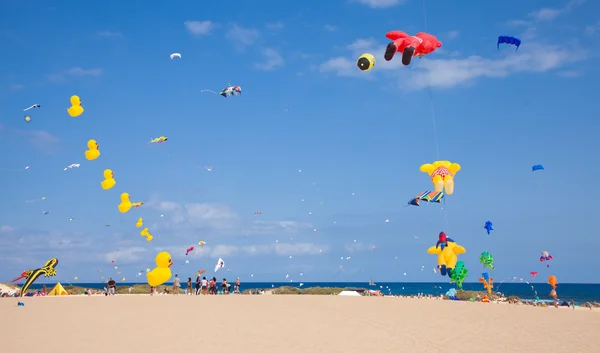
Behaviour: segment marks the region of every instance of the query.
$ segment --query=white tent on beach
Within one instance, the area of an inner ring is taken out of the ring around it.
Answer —
[[[340,296],[362,296],[356,291],[343,291],[338,294]]]

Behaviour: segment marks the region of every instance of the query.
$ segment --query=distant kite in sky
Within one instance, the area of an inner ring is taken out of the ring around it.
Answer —
[[[38,108],[42,107],[41,106],[40,104],[35,104],[31,106],[23,110],[23,111],[27,111],[31,109]]]
[[[181,59],[182,57],[180,53],[173,53],[171,54],[170,55],[170,59],[175,59],[173,58],[177,57]]]
[[[487,221],[485,224],[484,229],[486,229],[488,235],[490,235],[491,231],[494,230],[493,227],[493,225],[491,221]]]
[[[532,166],[532,172],[533,172],[541,170],[545,170],[543,165],[539,164],[541,165],[536,165]]]
[[[499,36],[498,38],[497,47],[499,51],[499,45],[502,44],[506,44],[515,45],[516,47],[516,51],[515,49],[516,52],[521,44],[521,40],[515,37],[507,36]]]

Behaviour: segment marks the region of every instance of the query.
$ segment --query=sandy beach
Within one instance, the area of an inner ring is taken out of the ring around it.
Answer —
[[[3,351],[34,352],[54,347],[64,353],[131,352],[158,353],[207,351],[256,353],[279,352],[326,352],[330,353],[379,352],[503,352],[526,352],[551,350],[555,352],[599,352],[600,338],[597,333],[600,322],[599,311],[531,307],[502,304],[490,304],[390,297],[290,296],[172,296],[121,295],[113,297],[88,296],[20,298],[26,305],[18,308],[16,298],[0,299],[0,332],[9,339],[3,340]]]

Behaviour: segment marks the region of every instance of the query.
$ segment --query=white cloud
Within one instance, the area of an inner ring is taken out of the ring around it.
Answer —
[[[352,58],[340,57],[333,58],[323,63],[320,67],[320,72],[330,72],[340,76],[367,78],[374,78],[376,74],[390,76],[390,71],[396,75],[406,88],[416,89],[430,86],[435,87],[450,88],[462,84],[469,84],[481,78],[500,78],[515,74],[526,72],[540,73],[557,69],[567,64],[585,59],[587,53],[571,48],[566,49],[561,46],[532,43],[521,49],[517,54],[509,53],[505,56],[497,59],[490,59],[479,56],[472,56],[461,58],[440,58],[441,53],[434,53],[422,60],[414,58],[412,64],[412,74],[403,68],[398,57],[387,63],[383,58],[385,45],[378,45],[371,39],[359,39],[347,47],[353,54]],[[376,70],[365,73],[357,69],[354,59],[364,52],[376,53]],[[575,56],[571,54],[574,50],[580,54]]]
[[[195,250],[187,255],[181,250],[186,248],[186,245],[176,246],[165,248],[156,248],[155,252],[166,251],[170,253],[173,259],[181,260],[193,258],[197,257],[202,258],[211,258],[216,259],[220,257],[227,261],[227,257],[238,256],[252,256],[267,255],[288,256],[311,255],[317,255],[325,253],[329,251],[329,246],[310,243],[276,243],[272,244],[246,245],[242,246],[223,244],[213,245],[215,246],[206,245],[202,247],[195,247]]]
[[[589,35],[593,35],[600,32],[600,21],[598,21],[598,22],[592,25],[589,25],[585,27],[585,33]]]
[[[453,30],[451,31],[449,31],[446,35],[448,39],[454,39],[458,37],[460,33],[458,32],[460,31]]]
[[[354,252],[358,252],[369,251],[374,249],[374,245],[372,244],[365,244],[361,242],[346,244],[345,249],[345,250],[350,253]]]
[[[283,58],[279,53],[279,52],[274,49],[270,48],[266,48],[262,50],[263,61],[254,65],[257,69],[265,71],[271,71],[284,66],[285,62]]]
[[[254,44],[258,39],[260,35],[259,31],[255,29],[242,27],[236,24],[232,24],[229,28],[226,34],[226,37],[236,43],[242,46],[246,46]]]
[[[51,152],[58,148],[58,143],[59,145],[61,139],[45,131],[39,130],[30,130],[32,131],[24,130],[18,130],[18,133],[26,137],[27,141],[33,146],[43,151],[47,152]]]
[[[282,232],[286,232],[289,233],[294,232],[298,232],[304,230],[310,230],[314,229],[312,225],[308,223],[302,223],[294,221],[265,221],[257,220],[252,223],[251,228],[249,233],[256,234],[278,234]]]
[[[368,6],[372,8],[377,8],[379,9],[392,7],[403,3],[405,1],[403,0],[354,0],[355,2],[363,4]]]
[[[581,72],[573,70],[566,70],[564,71],[558,72],[558,74],[560,77],[569,78],[579,77],[581,74]]]
[[[11,232],[15,230],[15,228],[7,225],[4,225],[0,226],[0,233],[7,233]]]
[[[102,75],[103,71],[103,70],[99,68],[85,69],[78,67],[73,67],[65,72],[66,74],[76,76],[98,76]]]
[[[184,24],[188,31],[192,34],[198,36],[204,35],[208,34],[214,29],[215,25],[212,21],[207,20],[205,21],[185,21]]]
[[[121,249],[107,253],[105,256],[106,261],[114,261],[120,264],[132,264],[138,262],[143,259],[147,259],[146,253],[147,249],[140,247],[130,247]]]
[[[271,30],[278,30],[284,28],[284,24],[283,23],[278,21],[279,22],[270,23],[266,24],[266,27]]]
[[[184,205],[168,201],[161,201],[159,202],[149,202],[150,206],[164,212],[169,216],[171,221],[176,225],[182,225],[189,226],[193,228],[210,228],[220,230],[232,229],[235,225],[238,219],[237,214],[226,206],[220,205],[214,205],[206,203],[190,203]]]
[[[107,38],[111,38],[122,37],[122,33],[121,32],[105,30],[104,31],[100,31],[96,32],[96,34],[98,37]]]
[[[544,8],[534,11],[528,15],[537,21],[550,21],[569,11],[574,7],[583,4],[586,0],[571,0],[562,8],[556,9],[558,8]]]
[[[333,25],[326,24],[324,27],[325,30],[331,32],[337,31],[338,29],[338,27]]]

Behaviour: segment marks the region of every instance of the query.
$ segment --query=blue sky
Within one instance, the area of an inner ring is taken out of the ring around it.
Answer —
[[[474,282],[483,270],[478,260],[481,252],[488,249],[496,258],[495,278],[527,277],[530,271],[556,275],[560,282],[599,282],[600,276],[591,267],[600,245],[593,220],[600,194],[591,177],[600,174],[596,136],[598,125],[595,88],[600,71],[597,66],[600,4],[590,1],[508,1],[500,8],[493,4],[427,2],[426,25],[421,0],[313,1],[298,2],[262,1],[260,6],[235,2],[203,2],[177,1],[149,6],[114,1],[79,4],[77,8],[38,1],[22,4],[13,1],[0,4],[0,48],[4,63],[0,69],[0,130],[2,211],[0,215],[0,279],[7,280],[54,257],[60,258],[58,281],[99,281],[101,276],[141,281],[136,272],[153,266],[156,252],[168,249],[174,259],[174,272],[186,278],[199,269],[211,270],[220,256],[227,264],[218,277],[240,277],[245,281],[369,281],[445,281],[432,273],[437,259],[425,252],[442,229],[468,251],[462,256]],[[432,187],[419,165],[438,160],[429,93],[434,101],[440,157],[461,164],[454,193],[444,206],[404,207],[409,198]],[[385,33],[394,29],[435,34],[444,44],[438,51],[403,68],[398,59],[384,62]],[[122,215],[116,209],[122,191],[145,205]],[[219,90],[229,83],[243,87],[242,96],[225,99],[200,90]],[[367,73],[357,70],[355,60],[365,51],[377,57],[376,67]],[[66,114],[70,95],[80,95],[86,112],[75,119]],[[498,34],[521,37],[523,44],[517,53],[508,45],[495,49]],[[84,159],[87,139],[97,139],[102,155],[95,161]],[[113,169],[117,185],[107,192],[99,186],[104,168]],[[148,244],[134,224],[142,216],[155,239]],[[548,270],[538,259],[543,249],[555,256]],[[32,121],[25,124],[22,109],[38,102],[42,108],[29,111]],[[205,240],[205,247],[185,257],[185,249]],[[491,219],[496,230],[488,237],[482,225]],[[170,139],[161,145],[147,143],[162,134]],[[531,173],[532,164],[544,164],[546,171]],[[62,170],[71,163],[81,163],[80,169]],[[172,52],[182,53],[182,59],[169,59]]]

